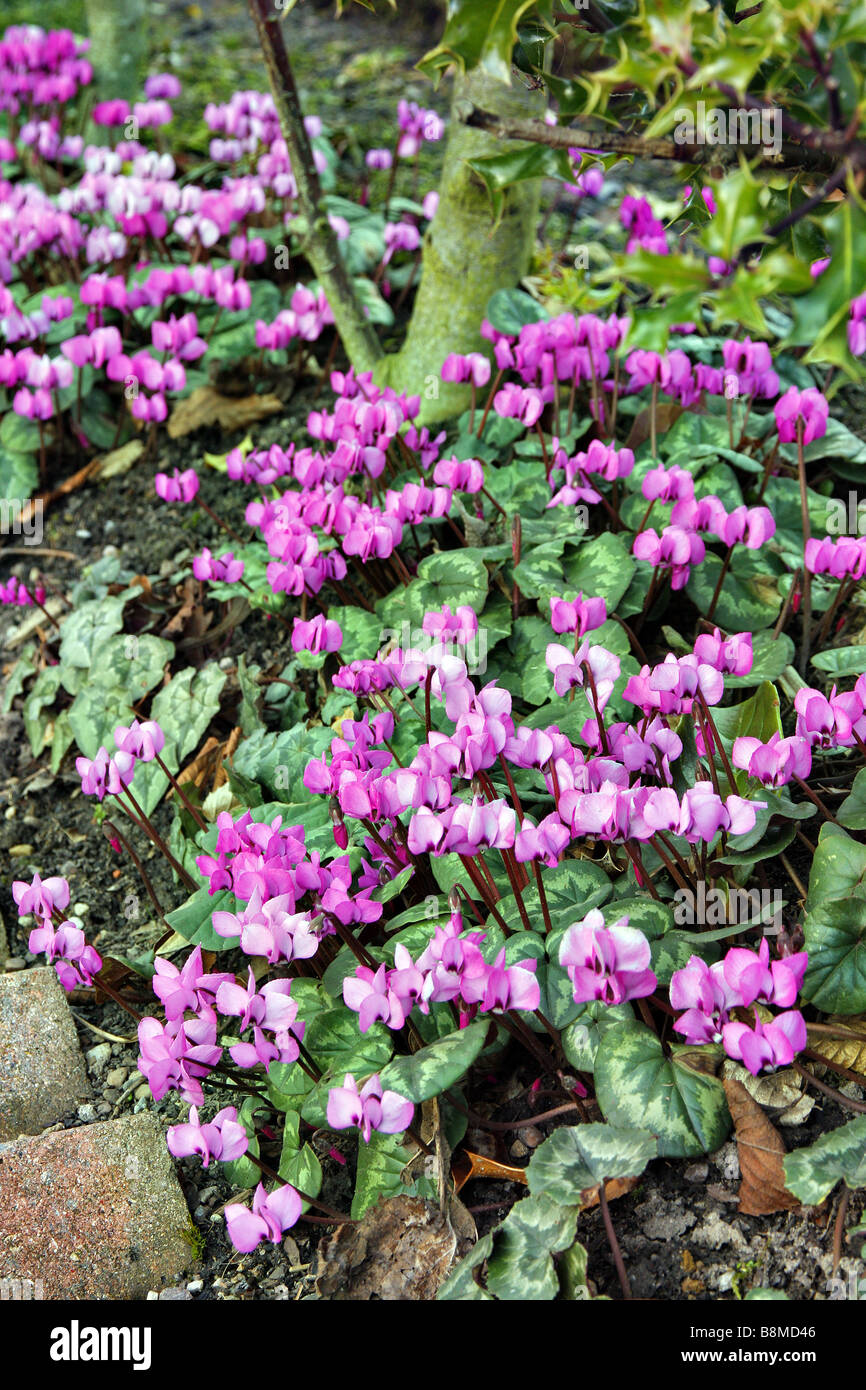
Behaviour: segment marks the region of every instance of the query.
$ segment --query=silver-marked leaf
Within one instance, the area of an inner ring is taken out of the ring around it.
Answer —
[[[408,1056],[396,1057],[381,1071],[382,1089],[390,1089],[417,1104],[429,1099],[455,1084],[465,1073],[483,1049],[490,1022],[487,1018],[480,1018],[463,1029],[454,1031]]]
[[[604,1117],[616,1126],[644,1128],[658,1136],[660,1157],[687,1157],[713,1151],[724,1141],[732,1125],[723,1087],[719,1080],[686,1064],[696,1053],[696,1048],[674,1047],[667,1057],[658,1038],[645,1024],[625,1023],[608,1030],[603,1036],[595,1059],[596,1096]]]
[[[866,898],[850,897],[846,899],[822,902],[807,914],[804,924],[805,948],[808,955],[808,966],[802,989],[803,998],[813,1003],[824,1012],[849,1015],[866,1011]]]
[[[819,1205],[840,1180],[844,1180],[849,1188],[866,1187],[866,1116],[858,1116],[818,1139],[815,1143],[787,1155],[784,1160],[786,1186],[804,1205]]]
[[[372,1131],[369,1143],[359,1142],[355,1190],[351,1210],[352,1219],[358,1220],[383,1197],[388,1198],[408,1191],[402,1179],[402,1174],[412,1155],[404,1143],[402,1135],[388,1134]]]
[[[495,1235],[493,1252],[488,1261],[487,1285],[489,1290],[503,1301],[550,1301],[559,1293],[559,1282],[552,1254],[572,1246],[575,1236],[578,1210],[577,1206],[565,1207],[543,1195],[525,1197],[515,1205]]]
[[[655,1136],[644,1129],[616,1128],[609,1124],[593,1123],[559,1128],[533,1152],[528,1169],[529,1188],[533,1196],[544,1195],[565,1206],[580,1205],[582,1192],[606,1180],[640,1175],[657,1153],[658,1142]]]
[[[622,1023],[634,1022],[633,1006],[629,1003],[610,1006],[600,1001],[591,1001],[580,1006],[580,1011],[574,1020],[564,1027],[561,1035],[563,1049],[568,1060],[577,1070],[590,1073],[594,1071],[595,1061],[600,1041],[606,1031]]]

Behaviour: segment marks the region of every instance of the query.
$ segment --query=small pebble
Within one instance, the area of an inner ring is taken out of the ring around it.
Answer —
[[[75,536],[80,539],[91,539],[91,531],[82,528],[75,531]]]
[[[4,815],[5,819],[10,820],[14,819],[17,814],[17,808],[15,805],[11,805],[6,808]]]
[[[300,1262],[300,1254],[298,1246],[295,1240],[289,1234],[283,1238],[282,1247],[289,1260],[291,1266],[297,1266]]]
[[[17,956],[13,956],[8,958],[5,964],[5,970],[9,972],[22,970],[26,968],[26,961],[22,958]]]
[[[127,1068],[123,1067],[117,1067],[111,1069],[106,1075],[105,1080],[108,1087],[118,1087],[122,1086],[128,1075]]]
[[[534,1126],[528,1126],[518,1131],[519,1138],[530,1148],[535,1148],[542,1142],[543,1136],[540,1130]]]
[[[94,1105],[88,1103],[78,1107],[77,1112],[78,1119],[85,1123],[93,1123],[97,1118],[97,1113]]]
[[[230,656],[226,656],[221,658],[218,664],[220,669],[226,671],[232,669],[235,664],[235,659]]]
[[[191,1281],[187,1284],[187,1288],[190,1294],[195,1294],[200,1293],[203,1289],[204,1285],[202,1279],[196,1279]]]
[[[150,1290],[147,1294],[147,1301],[156,1301],[159,1299],[159,1295],[157,1291]]]
[[[707,1180],[709,1169],[709,1165],[705,1162],[699,1162],[688,1165],[684,1170],[683,1175],[685,1181],[692,1183],[701,1183]]]
[[[17,844],[9,847],[8,854],[14,858],[21,858],[31,856],[34,852],[32,844]]]
[[[192,1296],[188,1289],[179,1287],[171,1287],[163,1290],[159,1293],[159,1301],[191,1301]]]
[[[510,1153],[512,1157],[519,1158],[525,1157],[529,1151],[528,1147],[519,1139],[513,1142],[510,1148]]]
[[[76,902],[73,906],[73,914],[76,916],[81,916],[89,911],[89,904],[82,902]]]
[[[88,1067],[92,1070],[97,1071],[101,1071],[111,1058],[111,1048],[108,1042],[103,1042],[94,1046],[86,1051],[85,1055]]]
[[[136,1101],[150,1099],[151,1093],[149,1084],[145,1081],[135,1089],[134,1094]]]

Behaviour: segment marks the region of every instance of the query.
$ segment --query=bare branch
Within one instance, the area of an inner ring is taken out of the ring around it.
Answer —
[[[467,125],[482,128],[503,139],[517,139],[563,149],[576,148],[623,154],[646,159],[658,159],[694,165],[730,165],[738,160],[742,146],[714,144],[690,145],[667,139],[649,139],[617,129],[574,126],[549,126],[542,121],[502,117],[467,103],[459,110],[460,119]],[[802,169],[836,173],[840,157],[846,156],[851,164],[866,165],[866,146],[862,142],[842,139],[836,133],[810,131],[810,144],[783,140],[778,156],[759,147],[758,156],[761,166],[776,169]],[[821,146],[816,138],[826,134],[826,148]]]
[[[270,10],[271,0],[249,0],[249,7],[257,29],[283,137],[286,143],[298,192],[298,202],[307,225],[305,252],[324,291],[333,314],[337,330],[352,364],[359,370],[369,370],[382,355],[382,348],[348,275],[325,206],[321,187],[279,21]]]

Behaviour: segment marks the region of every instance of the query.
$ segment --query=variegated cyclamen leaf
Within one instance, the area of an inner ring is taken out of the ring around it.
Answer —
[[[675,1047],[667,1057],[660,1041],[646,1025],[626,1022],[607,1031],[603,1036],[595,1059],[596,1098],[606,1119],[613,1125],[641,1127],[658,1136],[661,1157],[691,1157],[718,1149],[730,1131],[731,1120],[722,1084],[715,1076],[699,1072],[685,1062],[694,1049]]]
[[[551,1254],[571,1246],[575,1238],[578,1210],[577,1206],[565,1207],[543,1195],[524,1198],[515,1205],[494,1236],[494,1248],[488,1262],[487,1287],[500,1299],[510,1301],[542,1301],[555,1299],[559,1291],[559,1281]]]
[[[392,1090],[417,1104],[429,1099],[455,1084],[465,1073],[482,1050],[491,1021],[482,1017],[461,1030],[454,1031],[412,1054],[394,1058],[381,1072],[382,1088]]]
[[[866,899],[853,897],[819,904],[805,917],[804,928],[808,966],[802,989],[803,996],[825,1012],[847,1015],[859,1014],[866,1010]]]
[[[829,1133],[823,1135],[813,1144],[787,1155],[784,1160],[786,1187],[805,1204],[815,1206],[821,1203],[841,1179],[851,1188],[866,1187],[866,1116],[858,1116]]]
[[[533,1196],[545,1195],[564,1205],[579,1205],[582,1191],[609,1179],[638,1176],[657,1153],[658,1142],[655,1136],[644,1129],[620,1129],[608,1124],[593,1123],[559,1128],[535,1150],[529,1165],[528,1174],[530,1191]]]

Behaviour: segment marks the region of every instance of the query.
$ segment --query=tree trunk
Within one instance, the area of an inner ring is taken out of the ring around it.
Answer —
[[[87,27],[91,45],[88,56],[94,67],[94,87],[98,101],[124,97],[132,103],[141,97],[140,82],[147,51],[148,15],[144,0],[85,0]]]
[[[510,89],[477,68],[455,78],[452,117],[439,191],[439,206],[424,241],[421,279],[405,343],[398,353],[380,360],[373,373],[378,382],[421,397],[421,420],[430,423],[458,414],[469,402],[469,388],[440,382],[440,365],[450,352],[466,353],[487,347],[478,332],[490,297],[497,289],[513,287],[529,270],[540,195],[540,182],[521,182],[506,190],[501,218],[495,226],[490,196],[485,186],[464,161],[470,158],[501,154],[518,146],[462,124],[456,117],[457,103],[466,101],[505,116],[541,114],[545,95],[528,91],[519,80]]]

